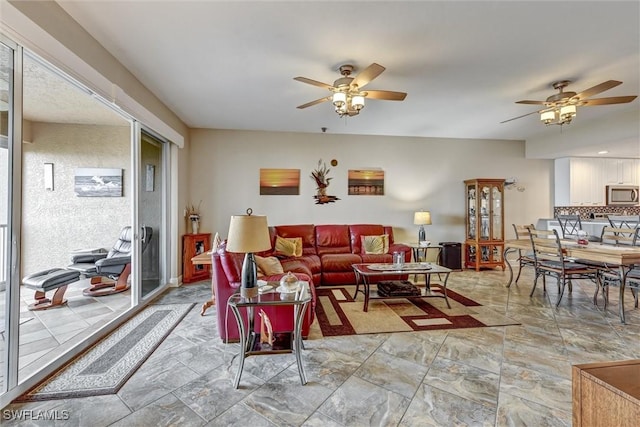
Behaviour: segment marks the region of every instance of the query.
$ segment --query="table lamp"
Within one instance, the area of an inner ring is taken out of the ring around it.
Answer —
[[[243,263],[241,277],[241,296],[245,298],[252,298],[258,296],[257,277],[257,270],[254,253],[264,251],[271,248],[271,242],[267,222],[267,217],[259,215],[252,215],[252,209],[248,208],[247,215],[235,215],[231,216],[227,245],[226,250],[229,252],[244,253],[245,257]]]
[[[419,244],[426,241],[426,233],[423,225],[431,225],[431,216],[429,211],[419,211],[414,213],[414,225],[420,225],[418,236],[418,240]]]

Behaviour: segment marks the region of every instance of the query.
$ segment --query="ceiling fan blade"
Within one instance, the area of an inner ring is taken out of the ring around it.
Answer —
[[[398,92],[381,90],[373,90],[369,91],[366,91],[367,95],[366,96],[367,98],[384,100],[401,101],[405,99],[407,94],[402,92]]]
[[[585,100],[580,102],[579,105],[584,106],[604,105],[613,104],[617,104],[628,103],[632,101],[638,97],[636,96],[617,96],[619,97],[614,97],[591,99]]]
[[[508,122],[521,118],[528,116],[533,114],[540,113],[546,110],[547,109],[543,109],[541,110],[535,111],[519,116],[513,118],[500,122],[500,124]]]
[[[314,80],[303,77],[295,77],[294,80],[309,84],[327,89],[331,89],[333,87],[330,85]]]
[[[622,82],[613,80],[610,80],[585,90],[577,94],[576,94],[574,98],[585,99],[605,91],[622,84]]]
[[[544,101],[524,100],[520,100],[522,101],[520,101],[515,102],[519,104],[538,105],[544,105],[547,103]]]
[[[330,96],[326,97],[324,97],[310,102],[299,106],[297,108],[299,109],[303,109],[312,106],[331,100],[333,98]]]
[[[351,84],[354,85],[354,84],[361,88],[367,84],[381,74],[386,68],[376,63],[373,63],[368,67],[358,74],[352,82]]]

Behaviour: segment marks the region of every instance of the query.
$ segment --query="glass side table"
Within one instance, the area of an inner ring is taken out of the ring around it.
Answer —
[[[294,352],[302,385],[306,384],[307,380],[301,360],[302,338],[302,325],[304,316],[311,298],[309,283],[305,281],[300,281],[297,292],[287,293],[281,293],[273,291],[262,293],[253,298],[243,298],[239,293],[229,296],[228,305],[232,311],[236,320],[240,334],[240,348],[238,369],[234,382],[234,388],[238,388],[246,357],[250,356],[289,353]],[[294,306],[294,331],[273,333],[273,343],[271,344],[261,342],[260,333],[255,332],[255,309],[263,306]],[[242,308],[246,316],[241,313]],[[277,283],[268,283],[273,285]]]

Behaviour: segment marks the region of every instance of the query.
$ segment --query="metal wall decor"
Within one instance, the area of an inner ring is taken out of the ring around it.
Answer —
[[[316,204],[323,204],[332,203],[340,199],[335,196],[327,195],[327,188],[329,184],[332,177],[327,177],[331,169],[327,167],[325,163],[320,158],[316,169],[312,171],[310,177],[315,181],[317,186],[316,193],[314,197]]]

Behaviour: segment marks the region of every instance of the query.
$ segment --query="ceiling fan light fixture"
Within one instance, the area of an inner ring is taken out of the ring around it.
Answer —
[[[351,102],[351,106],[352,106],[354,110],[359,111],[363,108],[365,104],[365,100],[364,96],[360,95],[356,95],[352,97]]]
[[[566,80],[553,83],[552,87],[560,92],[548,97],[546,101],[536,100],[525,100],[517,101],[518,104],[539,105],[545,106],[540,110],[535,111],[510,119],[500,122],[505,123],[534,114],[540,114],[540,120],[546,125],[556,124],[559,125],[570,124],[577,113],[577,107],[605,105],[630,103],[638,97],[634,95],[630,96],[620,96],[605,98],[590,99],[591,97],[622,84],[622,81],[609,80],[578,93],[571,91],[564,92],[564,88],[572,82]]]
[[[567,123],[571,121],[574,116],[575,118],[576,114],[576,110],[577,110],[575,105],[566,105],[560,108],[560,120]]]
[[[555,110],[549,110],[551,111],[546,111],[541,113],[540,119],[543,123],[547,125],[550,124],[555,121],[556,117],[556,113]]]
[[[344,106],[346,103],[347,98],[345,93],[343,92],[335,92],[333,95],[332,100],[333,104],[336,108],[336,111]]]

